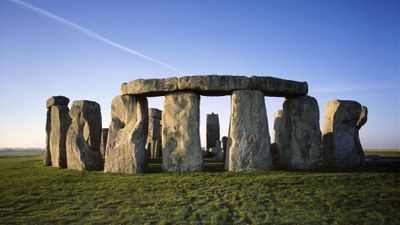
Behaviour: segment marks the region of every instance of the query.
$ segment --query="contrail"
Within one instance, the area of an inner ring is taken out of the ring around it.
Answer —
[[[168,64],[146,55],[142,53],[120,44],[110,40],[101,35],[86,28],[68,20],[42,9],[29,4],[23,1],[17,0],[9,0],[12,2],[18,4],[27,8],[41,15],[62,23],[80,32],[96,39],[111,46],[121,50],[137,56],[152,62],[173,70],[180,73],[187,73],[183,70]]]

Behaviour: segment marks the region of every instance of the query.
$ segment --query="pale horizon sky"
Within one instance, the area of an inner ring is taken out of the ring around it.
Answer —
[[[45,147],[45,103],[48,97],[55,95],[64,95],[73,100],[84,99],[96,101],[101,105],[103,127],[108,127],[110,120],[110,107],[112,99],[120,93],[120,83],[142,78],[158,78],[202,74],[218,74],[270,76],[308,82],[310,95],[316,98],[319,104],[321,127],[325,104],[334,99],[355,100],[369,108],[368,122],[359,130],[363,148],[400,148],[400,2],[393,0],[353,0],[319,1],[315,0],[253,1],[190,1],[131,1],[25,0],[2,0],[0,7],[0,147]],[[221,131],[221,136],[227,136],[230,111],[230,96],[218,97],[201,96],[201,144],[205,146],[205,115],[212,112],[219,114]],[[283,98],[265,97],[271,136],[275,111],[282,108]],[[162,97],[149,98],[149,106],[162,109]]]

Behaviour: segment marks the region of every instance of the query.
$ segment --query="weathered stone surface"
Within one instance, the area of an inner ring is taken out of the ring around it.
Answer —
[[[179,90],[184,91],[192,91],[202,95],[211,96],[218,96],[229,95],[235,90],[242,90],[251,89],[251,85],[249,77],[241,76],[217,75],[204,75],[202,76],[190,76],[180,77],[178,82],[178,86]]]
[[[166,93],[173,92],[178,90],[178,78],[174,77],[170,78],[154,79],[139,79],[132,81],[127,84],[122,84],[121,89],[122,94],[141,95],[150,97],[153,96],[162,96],[166,94]]]
[[[199,108],[200,98],[197,94],[190,92],[178,92],[165,95],[164,106],[162,113],[162,144],[163,166],[164,171],[171,172],[199,171],[202,170],[202,154],[200,142],[199,125]]]
[[[64,96],[53,96],[49,98],[46,102],[46,107],[49,108],[52,106],[59,105],[68,105],[70,100],[68,100],[70,99]]]
[[[308,86],[307,82],[300,82],[296,81],[288,80],[272,77],[264,77],[254,76],[250,78],[251,82],[251,90],[258,90],[263,92],[265,96],[289,97],[306,95],[308,92]]]
[[[222,149],[225,153],[227,148],[228,137],[227,136],[223,136],[221,139],[222,143]]]
[[[364,160],[364,154],[359,138],[359,130],[365,123],[367,119],[367,108],[362,106],[357,101],[335,100],[327,103],[325,110],[325,114],[323,128],[323,140],[322,144],[323,160],[324,165],[342,168],[349,168],[361,165]]]
[[[286,99],[283,105],[283,109],[281,117],[281,121],[277,121],[275,133],[281,162],[284,168],[291,169],[297,169],[306,170],[315,168],[320,159],[321,151],[321,133],[319,123],[319,109],[318,104],[315,98],[308,96],[303,96],[299,97]],[[279,118],[279,111],[276,116],[276,118]]]
[[[280,165],[284,161],[290,161],[286,158],[283,158],[287,155],[282,155],[282,153],[280,147],[284,144],[284,140],[288,138],[289,135],[286,134],[284,130],[284,125],[282,116],[283,114],[283,110],[279,110],[275,112],[274,117],[274,133],[273,131],[274,139],[274,143],[271,147],[271,152],[274,166],[276,166]]]
[[[145,168],[146,152],[145,145],[146,145],[148,124],[148,105],[146,97],[137,97],[129,95],[122,95],[114,98],[112,102],[112,113],[111,111],[112,120],[110,125],[106,152],[104,172],[136,173],[143,173]]]
[[[219,119],[218,114],[217,114],[211,113],[213,114],[207,114],[206,117],[206,147],[208,151],[211,148],[215,148],[216,146],[216,141],[219,141],[220,137],[220,132]]]
[[[268,124],[264,98],[263,92],[257,91],[251,91],[242,90],[238,91],[234,91],[231,97],[230,137],[229,150],[228,154],[229,171],[260,171],[272,169],[272,160],[270,150],[270,138],[268,130]]]
[[[151,160],[152,159],[154,159],[161,155],[160,151],[161,135],[161,116],[162,111],[158,109],[154,108],[150,108],[149,111],[148,135],[147,142],[147,151],[149,152]]]
[[[51,108],[47,109],[46,120],[46,146],[45,148],[43,162],[45,166],[51,166],[51,159],[50,144],[50,140],[51,122]]]
[[[100,106],[97,102],[82,100],[73,101],[72,106],[70,111],[70,115],[72,122],[67,134],[67,168],[81,170],[100,170],[102,165],[102,157],[100,151],[100,145],[102,125],[101,118]]]
[[[105,158],[105,153],[107,144],[108,136],[108,130],[110,129],[106,128],[103,128],[102,131],[101,140],[100,147],[100,151],[103,158]]]
[[[51,119],[50,142],[50,147],[52,166],[54,167],[65,168],[67,167],[66,148],[66,142],[67,132],[71,124],[71,119],[69,115],[69,108],[65,105],[57,105],[51,107]]]

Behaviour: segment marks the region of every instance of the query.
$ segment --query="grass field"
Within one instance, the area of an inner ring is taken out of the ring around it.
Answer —
[[[397,166],[388,167],[376,166],[347,171],[321,170],[313,172],[293,172],[276,170],[262,173],[234,173],[222,172],[222,164],[207,160],[204,168],[209,172],[187,173],[161,173],[160,161],[153,161],[149,167],[149,173],[137,175],[119,174],[105,174],[101,172],[87,172],[53,168],[42,166],[42,157],[34,156],[18,157],[0,157],[0,224],[400,224],[400,175]]]

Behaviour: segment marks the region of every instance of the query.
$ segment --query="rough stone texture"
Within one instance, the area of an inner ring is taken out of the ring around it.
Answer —
[[[206,148],[208,151],[211,147],[212,148],[216,147],[216,141],[219,141],[220,137],[220,130],[219,119],[218,114],[211,113],[213,114],[207,114],[206,117]]]
[[[273,160],[274,166],[280,165],[284,161],[288,161],[288,159],[284,159],[285,155],[283,155],[279,146],[283,146],[283,141],[285,137],[284,125],[282,117],[283,113],[283,110],[279,110],[275,112],[274,117],[274,133],[273,131],[274,137],[274,143],[271,147],[271,152]]]
[[[57,105],[51,107],[51,119],[50,142],[50,147],[52,166],[54,167],[65,168],[67,167],[66,148],[66,142],[67,132],[71,124],[71,119],[69,115],[69,108],[65,105]]]
[[[364,160],[364,154],[359,138],[359,129],[364,125],[367,120],[367,108],[362,106],[357,101],[334,100],[327,103],[325,110],[325,114],[323,128],[323,140],[322,144],[323,160],[324,165],[342,168],[349,168],[358,166],[362,164]]]
[[[184,91],[192,91],[202,95],[211,96],[218,96],[229,95],[235,90],[251,89],[251,85],[249,77],[241,76],[217,75],[205,75],[203,76],[190,76],[180,77],[178,82],[178,86],[179,90]]]
[[[70,99],[64,96],[53,96],[49,98],[46,102],[46,107],[49,108],[52,106],[59,105],[68,105],[70,100],[68,100]]]
[[[50,144],[50,140],[51,122],[51,110],[50,107],[47,111],[46,118],[46,149],[45,147],[43,162],[45,166],[51,166],[51,159]]]
[[[100,145],[102,128],[100,106],[98,103],[92,101],[82,100],[73,101],[70,113],[70,115],[72,122],[67,134],[67,165],[69,169],[86,170],[101,170],[102,162],[102,157],[100,151]]]
[[[315,168],[320,159],[321,153],[321,133],[319,123],[319,109],[318,104],[315,98],[308,96],[302,96],[300,97],[286,99],[283,105],[283,109],[281,117],[281,121],[277,121],[275,133],[280,157],[280,161],[283,167],[289,169],[297,169],[306,170]],[[275,118],[279,118],[278,114]]]
[[[155,96],[159,96],[167,94],[165,93],[173,92],[178,90],[178,78],[174,77],[170,78],[156,79],[139,79],[132,81],[127,84],[122,84],[121,89],[122,94],[141,95],[150,97]]]
[[[251,90],[258,90],[263,92],[265,96],[289,97],[306,95],[308,92],[308,86],[307,82],[300,82],[296,81],[288,80],[272,77],[262,77],[254,76],[250,78],[251,82]]]
[[[260,171],[272,169],[272,160],[270,150],[270,138],[268,128],[268,124],[264,98],[263,92],[258,91],[251,91],[242,90],[238,91],[234,91],[231,97],[230,139],[228,155],[229,171]]]
[[[227,136],[223,136],[221,139],[222,145],[222,149],[225,153],[226,152],[227,146],[228,137]]]
[[[110,129],[106,128],[103,128],[102,131],[101,140],[100,147],[100,151],[103,158],[105,158],[105,153],[107,144],[108,136],[108,130]]]
[[[161,155],[159,145],[160,147],[161,137],[161,117],[162,111],[158,109],[154,108],[150,108],[149,111],[148,135],[147,142],[147,146],[148,146],[147,150],[150,154],[150,158],[153,159],[157,158]]]
[[[146,152],[145,145],[146,145],[148,126],[148,105],[146,97],[137,97],[129,95],[122,95],[114,98],[112,102],[112,109],[111,113],[112,119],[109,130],[105,161],[105,165],[104,172],[139,173],[143,173],[145,168]]]
[[[198,171],[202,170],[202,152],[200,143],[199,124],[199,108],[200,98],[197,94],[190,92],[178,92],[165,95],[164,106],[162,113],[162,144],[163,166],[163,170],[169,172],[175,172]]]

